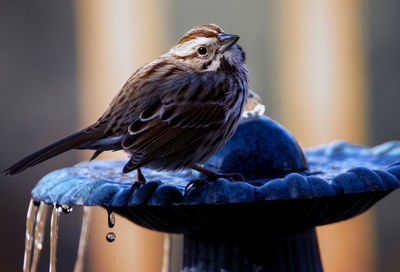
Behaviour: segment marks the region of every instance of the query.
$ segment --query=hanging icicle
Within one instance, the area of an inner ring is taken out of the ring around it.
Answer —
[[[79,243],[79,245],[77,257],[74,268],[74,272],[83,272],[84,270],[84,261],[86,246],[88,240],[90,223],[92,215],[92,211],[93,210],[88,207],[83,207],[83,215],[81,231]]]
[[[23,265],[23,272],[29,272],[31,264],[31,255],[32,251],[33,237],[35,223],[35,219],[38,209],[37,201],[36,203],[33,199],[31,199],[29,205],[27,215],[26,223],[25,244],[24,260]]]
[[[34,232],[33,253],[33,257],[30,272],[36,272],[40,256],[40,254],[43,248],[43,242],[45,231],[45,227],[47,220],[49,209],[49,205],[44,204],[46,203],[41,203],[38,210],[36,218],[35,228]]]
[[[58,231],[58,226],[59,216],[62,209],[60,206],[55,203],[54,203],[52,211],[51,219],[50,236],[50,257],[49,272],[56,272],[56,253],[57,249]]]

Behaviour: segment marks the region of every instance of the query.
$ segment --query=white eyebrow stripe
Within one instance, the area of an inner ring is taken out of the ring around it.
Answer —
[[[193,53],[194,52],[193,48],[197,46],[210,44],[211,40],[215,38],[205,37],[197,37],[195,38],[173,47],[170,51],[170,53],[182,57],[187,56]]]

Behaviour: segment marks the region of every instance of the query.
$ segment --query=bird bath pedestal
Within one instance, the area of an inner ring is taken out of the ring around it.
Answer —
[[[373,148],[342,142],[335,142],[328,145],[307,149],[304,153],[290,133],[277,123],[264,116],[244,118],[233,138],[204,165],[222,172],[241,172],[247,180],[243,182],[230,182],[223,179],[193,186],[185,193],[184,188],[189,181],[198,178],[193,171],[185,171],[175,174],[162,173],[148,170],[143,171],[148,182],[129,194],[132,182],[136,179],[134,174],[120,175],[125,160],[83,162],[73,167],[55,171],[45,176],[32,191],[33,199],[50,204],[100,206],[107,208],[146,228],[163,232],[184,234],[184,253],[183,271],[322,271],[315,227],[347,219],[362,213],[383,197],[400,186],[400,142],[390,142]]]

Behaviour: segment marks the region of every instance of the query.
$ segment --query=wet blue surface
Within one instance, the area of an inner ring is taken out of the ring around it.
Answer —
[[[207,162],[206,166],[222,172],[242,172],[246,178],[246,182],[230,182],[224,179],[191,187],[184,196],[184,189],[189,181],[199,177],[195,171],[187,170],[172,174],[143,169],[148,182],[129,195],[132,182],[136,180],[136,173],[120,174],[126,160],[103,160],[79,163],[73,167],[57,170],[43,177],[32,191],[34,199],[52,203],[57,202],[61,204],[94,206],[98,205],[115,207],[145,205],[151,206],[164,205],[188,205],[226,203],[239,203],[270,200],[299,199],[322,197],[378,191],[388,191],[400,187],[400,142],[390,142],[371,148],[340,141],[305,150],[305,157],[292,135],[277,123],[266,117],[250,117],[241,123],[235,135],[226,146]]]
[[[285,172],[301,171],[307,168],[308,164],[301,148],[294,137],[283,127],[276,122],[264,116],[243,119],[238,130],[228,143],[203,165],[210,169],[226,173],[240,172],[248,179],[255,179],[258,177],[264,177]]]

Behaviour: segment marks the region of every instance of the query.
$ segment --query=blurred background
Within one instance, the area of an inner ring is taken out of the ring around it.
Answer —
[[[248,1],[231,0],[215,1],[160,0],[142,1],[127,0],[25,1],[1,0],[0,5],[0,107],[1,147],[0,166],[2,170],[24,156],[95,121],[100,115],[125,81],[137,68],[168,50],[183,34],[195,25],[214,22],[228,32],[239,34],[241,38],[239,42],[247,53],[252,89],[261,95],[266,105],[266,114],[286,126],[306,148],[340,139],[373,146],[387,141],[400,139],[400,27],[400,2],[395,0],[365,1],[354,0]],[[400,191],[396,191],[377,204],[374,209],[363,215],[342,223],[318,228],[323,265],[326,271],[400,271],[400,216],[397,212],[400,205]],[[107,243],[105,237],[108,231],[106,212],[101,209],[94,209],[85,271],[161,271],[164,234],[146,230],[117,217],[115,231],[118,237],[114,243]],[[25,219],[31,190],[37,181],[49,171],[71,165],[88,157],[88,153],[72,151],[33,168],[15,177],[0,177],[0,205],[2,214],[0,256],[3,271],[21,271],[24,248]],[[76,208],[72,214],[61,216],[57,271],[72,271],[77,252],[81,220],[81,210]],[[39,272],[48,270],[48,240],[41,259]],[[100,158],[124,156],[124,154],[107,154]]]

